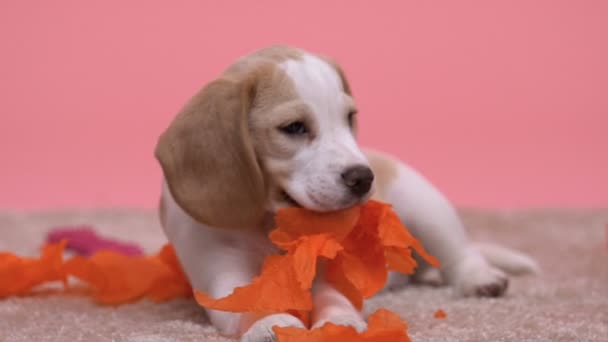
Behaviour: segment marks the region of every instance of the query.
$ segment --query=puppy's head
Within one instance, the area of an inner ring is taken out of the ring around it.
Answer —
[[[367,200],[370,196],[374,177],[366,159],[355,142],[356,108],[344,75],[336,64],[324,58],[288,47],[273,47],[258,51],[239,60],[217,79],[200,90],[178,115],[160,138],[156,150],[156,155],[161,164],[169,188],[177,203],[190,215],[201,222],[218,227],[237,228],[258,224],[268,212],[282,207],[295,205],[318,211],[329,211],[345,208]]]

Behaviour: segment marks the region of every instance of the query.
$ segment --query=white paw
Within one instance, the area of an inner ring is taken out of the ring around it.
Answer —
[[[385,285],[382,291],[389,291],[399,289],[404,287],[411,282],[411,277],[412,276],[396,272],[389,272],[387,280]]]
[[[272,328],[273,326],[286,327],[292,327],[305,328],[304,324],[297,318],[288,314],[274,314],[265,317],[255,322],[241,338],[241,342],[273,342],[277,340]]]
[[[506,291],[508,287],[508,277],[500,270],[491,266],[480,256],[475,255],[467,258],[457,266],[457,271],[453,284],[460,293],[465,296],[494,297],[502,296]]]
[[[357,332],[364,332],[367,328],[367,324],[361,316],[357,314],[342,314],[338,315],[334,315],[326,319],[322,319],[318,321],[313,325],[312,329],[318,328],[329,322],[336,325],[347,326],[353,327]]]

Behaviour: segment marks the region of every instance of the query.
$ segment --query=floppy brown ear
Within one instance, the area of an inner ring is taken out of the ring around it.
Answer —
[[[248,115],[255,92],[255,84],[251,82],[243,82],[227,79],[217,79],[200,90],[176,117],[169,127],[161,136],[156,147],[155,155],[161,165],[167,183],[172,195],[181,208],[198,221],[212,226],[226,228],[243,228],[259,222],[264,214],[265,189],[262,172],[256,158],[249,134],[248,123]]]

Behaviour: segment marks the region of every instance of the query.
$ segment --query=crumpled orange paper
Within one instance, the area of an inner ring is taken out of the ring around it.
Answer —
[[[199,291],[195,291],[195,298],[202,306],[223,311],[267,313],[290,312],[306,321],[306,315],[312,308],[310,289],[317,272],[319,257],[326,262],[325,277],[357,307],[361,308],[364,299],[371,297],[385,285],[388,269],[411,274],[417,264],[411,253],[412,249],[433,266],[439,266],[437,260],[425,252],[421,244],[407,231],[389,205],[374,201],[370,201],[364,205],[333,213],[317,213],[298,208],[281,209],[276,216],[277,227],[269,237],[285,253],[267,257],[260,275],[249,285],[237,288],[227,297],[215,299]],[[109,251],[99,252],[90,257],[76,257],[63,261],[65,242],[44,246],[41,258],[22,258],[9,253],[0,253],[0,298],[15,295],[27,295],[35,287],[49,281],[61,281],[67,286],[67,276],[75,277],[92,287],[91,295],[99,302],[105,304],[121,304],[145,298],[158,301],[191,296],[192,290],[171,246],[167,245],[156,255],[145,257],[132,257]],[[361,335],[351,328],[329,324],[314,330],[274,327],[280,341],[296,342],[303,341],[408,341],[406,327],[397,315],[385,310],[380,310],[369,318],[368,330]]]
[[[272,327],[275,333],[279,342],[341,342],[345,341],[352,342],[409,342],[410,340],[407,334],[407,325],[401,320],[399,316],[385,309],[379,309],[368,317],[368,326],[366,332],[358,333],[353,327],[337,325],[327,322],[324,326],[312,330],[290,327]]]
[[[25,258],[19,257],[11,253],[0,253],[0,299],[12,295],[24,295],[31,291],[31,289],[45,282],[52,281],[61,281],[65,284],[67,280],[65,273],[63,271],[63,251],[65,246],[65,242],[45,246],[42,251],[42,255],[38,258]]]
[[[91,295],[99,302],[105,304],[120,304],[130,302],[144,298],[148,298],[157,302],[180,297],[188,297],[192,295],[192,290],[186,277],[183,273],[171,246],[165,246],[155,255],[147,257],[132,257],[113,252],[99,252],[88,258],[79,256],[74,257],[67,261],[63,261],[63,253],[66,242],[55,243],[44,246],[41,258],[22,258],[10,253],[0,253],[0,298],[15,295],[26,295],[35,287],[44,283],[59,280],[67,284],[67,277],[72,275],[92,287]]]
[[[351,300],[358,309],[362,307],[363,299],[371,297],[384,287],[389,269],[405,273],[413,273],[417,263],[410,253],[412,248],[431,265],[439,266],[437,260],[425,252],[421,244],[407,231],[389,205],[375,201],[370,201],[364,205],[337,212],[325,213],[314,212],[299,208],[291,208],[280,210],[276,217],[277,228],[270,233],[270,239],[286,253],[266,258],[260,276],[256,277],[250,285],[236,288],[233,293],[223,298],[215,299],[200,291],[195,291],[195,298],[201,306],[224,311],[269,313],[284,312],[290,310],[309,311],[313,308],[310,293],[319,257],[323,257],[327,262],[326,279]]]
[[[447,315],[444,310],[440,309],[438,309],[434,314],[434,318],[443,319],[447,317]]]
[[[179,264],[171,246],[166,245],[155,255],[144,257],[127,256],[116,252],[104,251],[99,252],[90,257],[75,256],[64,264],[64,269],[67,274],[75,277],[91,285],[94,289],[94,298],[99,302],[105,304],[118,304],[130,302],[146,298],[159,302],[179,297],[187,297],[191,296],[192,291],[188,281]]]

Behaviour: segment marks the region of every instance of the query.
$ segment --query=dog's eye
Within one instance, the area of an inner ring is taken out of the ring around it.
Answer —
[[[279,130],[284,133],[290,135],[302,135],[308,133],[308,130],[305,124],[301,121],[296,121],[284,126],[280,127]]]
[[[356,111],[352,111],[348,113],[348,123],[351,128],[353,128],[355,121]]]

